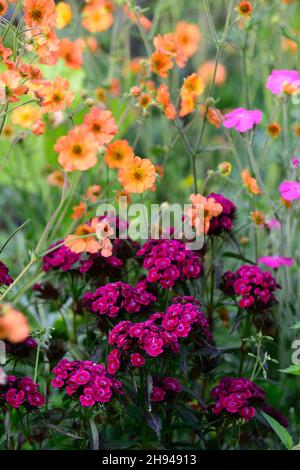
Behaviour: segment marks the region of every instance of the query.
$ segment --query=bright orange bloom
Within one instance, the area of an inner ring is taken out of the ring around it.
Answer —
[[[279,123],[274,122],[269,124],[267,130],[268,128],[268,134],[272,137],[278,137],[281,133],[281,127]]]
[[[40,103],[42,112],[46,113],[49,112],[55,112],[64,110],[67,106],[71,104],[74,97],[74,94],[70,88],[69,81],[61,77],[58,77],[52,81],[44,81],[38,89],[37,88],[36,94],[41,101]]]
[[[193,56],[197,51],[200,43],[201,35],[198,26],[194,24],[189,23],[182,21],[177,24],[175,31],[175,40],[184,53],[188,58]]]
[[[0,16],[4,16],[7,12],[8,8],[7,0],[0,0]]]
[[[99,185],[92,185],[87,188],[87,191],[85,197],[90,203],[94,203],[98,200],[101,190],[101,186]]]
[[[18,72],[14,70],[8,70],[0,74],[0,87],[2,86],[6,94],[6,98],[8,102],[15,102],[19,101],[20,97],[28,92],[28,87],[21,83],[21,78]]]
[[[153,102],[151,95],[148,93],[144,93],[142,94],[141,94],[138,100],[139,105],[143,108],[145,109],[146,108],[151,104],[152,104],[152,100]]]
[[[183,68],[187,62],[187,58],[182,49],[178,44],[173,33],[168,33],[164,35],[158,35],[154,38],[153,42],[156,50],[170,56],[176,63],[179,68]]]
[[[251,177],[251,175],[248,169],[244,169],[241,174],[242,179],[244,183],[244,184],[252,194],[257,195],[261,194],[261,191],[259,187],[255,178]]]
[[[82,24],[89,32],[94,33],[98,33],[106,30],[110,28],[114,21],[114,17],[112,13],[114,8],[112,2],[105,0],[94,0],[84,7],[82,11]]]
[[[217,108],[204,104],[200,107],[201,116],[204,118],[206,114],[207,119],[211,125],[215,126],[216,128],[220,128],[222,124],[223,121],[223,117],[221,113]],[[208,110],[207,111],[207,106],[208,106]]]
[[[7,340],[12,343],[20,343],[27,339],[30,333],[28,321],[24,314],[19,311],[15,309],[10,305],[6,304],[7,305],[0,305],[0,340]]]
[[[46,124],[45,122],[41,120],[38,120],[34,122],[31,127],[32,133],[37,136],[43,135],[45,132],[46,128]]]
[[[31,27],[54,27],[55,25],[56,19],[55,4],[54,0],[24,0],[24,15],[27,26]]]
[[[181,101],[181,107],[180,111],[179,116],[182,117],[194,111],[197,98],[199,96],[204,92],[205,85],[202,79],[194,73],[187,77],[186,77],[180,91]]]
[[[215,66],[215,62],[213,61],[208,61],[201,65],[198,70],[198,75],[203,79],[205,83],[208,83],[212,81],[214,74]],[[219,63],[217,67],[215,81],[216,86],[221,86],[226,80],[227,76],[227,72],[225,67],[223,64]]]
[[[56,28],[60,30],[63,29],[70,24],[71,20],[72,20],[73,14],[71,7],[68,3],[61,1],[56,5],[56,16],[57,14],[56,21]]]
[[[127,6],[129,5],[125,5],[123,8],[125,13],[133,23],[136,23],[139,21],[139,24],[146,30],[144,31],[148,31],[151,29],[152,23],[147,17],[139,13],[137,14],[138,16],[138,21],[137,20],[136,16],[133,11]]]
[[[72,219],[75,220],[82,218],[86,211],[86,206],[82,200],[79,204],[74,206],[72,210],[73,210],[73,212],[71,216]]]
[[[244,18],[247,19],[252,15],[253,11],[253,6],[251,2],[247,1],[240,1],[238,6],[236,8],[237,12]]]
[[[99,242],[95,239],[96,233],[96,229],[98,222],[98,218],[93,218],[89,224],[87,223],[78,226],[74,234],[68,235],[64,241],[64,245],[68,247],[72,252],[77,253],[87,252],[88,253],[96,253],[100,250],[100,246]],[[77,238],[82,237],[84,238]]]
[[[151,59],[151,70],[158,75],[163,78],[166,78],[168,74],[168,71],[173,68],[173,63],[171,57],[167,54],[163,52],[157,51],[156,51],[152,54]]]
[[[281,40],[281,47],[283,50],[291,53],[294,54],[296,53],[298,49],[298,45],[297,42],[285,37],[282,37]]]
[[[101,146],[110,142],[116,134],[118,130],[117,126],[112,114],[109,110],[99,108],[95,107],[90,110],[90,112],[84,116],[84,123],[89,132],[91,132],[98,143]]]
[[[118,140],[109,144],[108,144],[106,149],[105,160],[109,168],[118,168],[118,169],[127,164],[128,160],[134,158],[134,150],[129,144],[127,140]]]
[[[126,191],[130,193],[142,193],[148,189],[152,187],[155,182],[155,167],[149,159],[142,159],[137,156],[135,156],[127,162],[126,166],[120,168],[118,176],[120,182]]]
[[[31,41],[28,47],[29,49],[33,49],[39,58],[39,62],[43,64],[50,65],[55,65],[57,62],[59,57],[60,41],[53,29],[43,29],[38,35],[34,29],[26,34]]]
[[[93,134],[88,130],[86,126],[77,126],[70,130],[67,135],[59,138],[54,147],[55,151],[59,154],[58,161],[60,164],[66,171],[71,172],[77,170],[85,171],[95,166],[97,162],[97,152],[99,145],[95,139]]]
[[[19,126],[24,129],[30,129],[33,123],[38,120],[41,119],[41,111],[37,108],[30,104],[26,104],[16,109],[12,112],[12,123]]]
[[[189,199],[192,203],[192,208],[187,209],[187,214],[191,227],[195,228],[196,234],[198,235],[202,233],[207,234],[210,226],[210,221],[213,217],[217,217],[221,214],[223,210],[223,206],[215,201],[216,200],[212,197],[207,198],[199,194],[191,194]]]
[[[294,132],[297,137],[300,137],[300,123],[299,123],[295,125],[294,128]]]
[[[66,65],[75,70],[80,69],[83,64],[83,52],[85,45],[83,39],[79,38],[73,42],[67,38],[63,38],[60,42],[59,56],[65,61]]]
[[[170,92],[169,94],[168,88],[165,84],[161,84],[163,85],[160,85],[157,91],[157,102],[162,106],[164,113],[168,119],[172,120],[176,118],[177,113],[175,108],[171,101],[170,96]]]
[[[265,224],[266,220],[265,215],[259,211],[254,211],[250,213],[252,220],[255,224],[256,225],[261,226]]]
[[[54,172],[50,173],[47,177],[47,182],[52,186],[63,188],[65,180],[65,174],[60,170],[55,170]]]

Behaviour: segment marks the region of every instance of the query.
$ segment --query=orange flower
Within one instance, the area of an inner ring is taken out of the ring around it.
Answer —
[[[251,177],[251,175],[248,169],[244,169],[241,174],[242,179],[244,183],[244,184],[252,194],[257,195],[261,194],[261,191],[259,187],[255,178]]]
[[[182,117],[194,111],[197,98],[199,96],[204,92],[205,85],[202,79],[194,73],[184,79],[184,83],[181,88],[180,92],[181,100],[181,107],[180,111],[179,116]]]
[[[32,28],[35,27],[54,27],[56,22],[55,4],[54,0],[24,0],[24,14],[26,25]]]
[[[168,33],[164,35],[158,35],[154,38],[153,42],[156,50],[170,56],[170,57],[174,59],[176,63],[179,68],[183,68],[187,62],[187,58],[182,49],[178,44],[175,37],[174,33]]]
[[[175,32],[175,40],[184,53],[188,58],[194,55],[198,49],[201,37],[200,31],[197,25],[185,22],[179,22],[176,27]]]
[[[125,191],[118,191],[116,195],[116,202],[120,205],[125,204],[125,202],[128,206],[131,202],[131,197],[129,193]]]
[[[204,119],[205,114],[210,124],[216,127],[216,128],[220,128],[222,124],[223,120],[223,117],[221,113],[217,108],[210,106],[208,107],[208,111],[206,111],[208,105],[203,104],[200,108],[201,115]]]
[[[172,120],[176,118],[176,110],[174,106],[171,101],[170,96],[168,89],[168,88],[165,84],[161,84],[163,85],[160,85],[157,91],[157,102],[162,105],[162,106],[164,113],[168,119]]]
[[[126,166],[120,168],[118,177],[120,182],[126,191],[130,193],[141,193],[148,189],[152,187],[155,182],[155,167],[149,159],[142,159],[137,156],[135,156],[127,162]]]
[[[21,84],[21,78],[18,72],[14,70],[8,70],[0,74],[0,88],[2,86],[6,93],[6,98],[8,102],[15,102],[19,101],[20,97],[29,91],[27,86]]]
[[[56,16],[57,14],[56,23],[56,28],[60,30],[65,28],[65,27],[69,25],[72,19],[73,15],[71,7],[68,3],[61,1],[56,5]]]
[[[98,200],[99,195],[101,191],[101,186],[99,185],[92,185],[87,188],[87,191],[85,197],[89,202],[94,203]]]
[[[98,222],[98,218],[93,218],[89,224],[87,223],[78,226],[74,234],[68,235],[64,241],[64,245],[68,247],[72,252],[77,253],[87,252],[88,253],[96,253],[100,250],[100,246],[99,242],[95,238],[96,233],[96,229]],[[82,237],[84,238],[77,238]]]
[[[187,214],[191,225],[196,231],[197,236],[202,233],[207,234],[209,229],[211,219],[220,215],[223,210],[223,206],[215,201],[215,199],[211,197],[207,198],[199,194],[191,194],[189,199],[192,203],[192,208],[187,209]]]
[[[151,29],[152,23],[147,17],[139,13],[137,14],[138,16],[138,21],[137,20],[136,16],[133,11],[127,6],[129,5],[125,5],[123,8],[125,13],[133,23],[136,23],[139,21],[139,24],[147,31]]]
[[[109,168],[120,168],[126,164],[128,160],[134,158],[134,150],[129,144],[127,140],[118,140],[109,144],[108,144],[106,149],[105,160]]]
[[[299,123],[295,125],[294,128],[294,132],[297,137],[300,137],[300,123]]]
[[[45,122],[41,120],[38,120],[34,122],[31,127],[32,133],[37,136],[43,135],[45,132],[46,128],[46,124]]]
[[[30,129],[33,123],[41,118],[41,111],[30,104],[28,104],[20,107],[16,109],[12,112],[12,123],[21,127],[25,129]]]
[[[139,97],[138,102],[141,107],[145,109],[146,108],[151,104],[152,104],[152,99],[151,95],[147,93],[144,93]]]
[[[280,134],[282,129],[281,128],[280,124],[279,124],[275,122],[274,123],[270,123],[268,126],[268,132],[269,136],[274,137],[278,137]]]
[[[43,113],[51,112],[55,112],[64,110],[68,105],[70,105],[74,97],[74,93],[70,90],[70,86],[69,82],[65,78],[58,77],[52,81],[46,81],[37,89],[36,94],[41,100],[41,108]]]
[[[79,38],[73,42],[67,38],[63,38],[60,42],[59,56],[65,61],[66,65],[75,70],[80,69],[83,63],[83,59],[84,41],[80,38]]]
[[[73,208],[73,212],[71,216],[72,219],[75,220],[82,218],[86,211],[86,206],[82,200],[79,204],[74,206]]]
[[[166,78],[168,74],[168,71],[173,68],[173,63],[170,56],[164,52],[156,51],[152,54],[151,59],[151,70],[158,75],[163,78]]]
[[[65,174],[60,170],[55,170],[54,172],[50,173],[47,177],[47,182],[52,186],[63,188],[65,180]]]
[[[48,65],[53,65],[57,63],[59,56],[60,41],[55,33],[52,29],[46,29],[40,30],[38,34],[34,28],[26,33],[28,44],[28,49],[34,51],[38,57],[40,63]]]
[[[208,61],[200,66],[197,73],[203,79],[205,83],[208,83],[212,81],[214,75],[215,63],[214,61]],[[217,67],[215,81],[216,86],[221,86],[225,82],[227,77],[227,73],[226,69],[223,64],[219,63]]]
[[[84,123],[88,131],[92,133],[100,146],[109,143],[117,132],[118,130],[114,119],[111,112],[105,109],[104,110],[97,107],[95,107],[90,110],[90,112],[84,116]]]
[[[4,16],[7,12],[8,8],[7,0],[0,0],[0,16]]]
[[[12,343],[20,343],[27,339],[30,333],[28,321],[24,314],[19,311],[14,309],[11,305],[0,305],[0,340],[7,340]]]
[[[82,24],[89,32],[94,33],[98,33],[106,30],[110,28],[114,21],[114,17],[112,13],[113,9],[113,3],[105,0],[94,0],[84,7],[82,11]]]
[[[248,1],[240,1],[238,6],[236,8],[237,12],[244,18],[247,19],[252,15],[253,11],[253,5]]]
[[[107,257],[111,256],[112,254],[113,245],[109,239],[111,237],[114,235],[114,230],[110,226],[107,220],[103,219],[97,223],[96,230],[96,234],[99,241],[101,253],[102,256]]]
[[[254,211],[250,213],[252,220],[255,224],[256,225],[260,226],[265,224],[266,220],[265,215],[259,211]]]
[[[86,126],[77,126],[70,130],[66,136],[60,137],[54,147],[55,151],[59,154],[58,159],[61,166],[68,172],[78,170],[85,171],[95,166],[97,162],[97,157],[98,143],[95,139],[92,133],[88,130]]]
[[[282,37],[281,40],[281,47],[283,50],[291,53],[294,54],[297,52],[298,46],[297,42],[285,37]]]

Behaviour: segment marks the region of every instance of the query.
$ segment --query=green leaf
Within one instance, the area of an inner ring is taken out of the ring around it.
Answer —
[[[300,375],[300,364],[296,364],[296,365],[289,366],[289,367],[285,369],[281,369],[280,372],[287,373],[295,375]]]
[[[90,446],[91,450],[99,450],[100,442],[99,434],[98,431],[97,427],[93,418],[90,418],[89,423]]]
[[[292,325],[292,329],[300,329],[300,322],[297,322],[293,327]]]
[[[269,425],[277,435],[283,444],[288,450],[292,449],[294,445],[293,440],[291,436],[285,428],[274,419],[266,413],[262,412],[262,414],[265,419]]]

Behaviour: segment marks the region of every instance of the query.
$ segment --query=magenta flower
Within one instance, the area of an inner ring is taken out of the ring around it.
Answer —
[[[291,201],[300,199],[300,182],[295,181],[291,181],[285,180],[280,184],[279,188],[282,198],[288,201]]]
[[[262,112],[259,110],[249,110],[242,108],[237,108],[230,113],[225,115],[225,119],[223,122],[224,127],[229,128],[235,128],[238,132],[244,133],[249,130],[253,129],[254,126],[260,124],[262,120]]]
[[[300,160],[298,159],[300,158],[294,157],[293,157],[291,161],[292,165],[293,168],[296,169],[299,167]]]
[[[300,76],[297,70],[273,70],[269,76],[267,81],[266,86],[273,94],[277,95],[281,94],[285,91],[285,87],[292,86],[298,88],[300,84]]]
[[[263,264],[268,267],[273,269],[277,269],[282,266],[286,266],[290,267],[294,264],[294,260],[291,258],[284,257],[278,256],[265,256],[258,259],[259,264]]]

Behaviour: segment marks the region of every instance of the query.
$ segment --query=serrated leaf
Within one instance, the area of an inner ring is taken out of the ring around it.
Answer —
[[[288,450],[292,449],[294,445],[293,440],[291,436],[286,429],[273,418],[269,415],[263,412],[261,413],[269,425],[277,435],[283,444]]]

